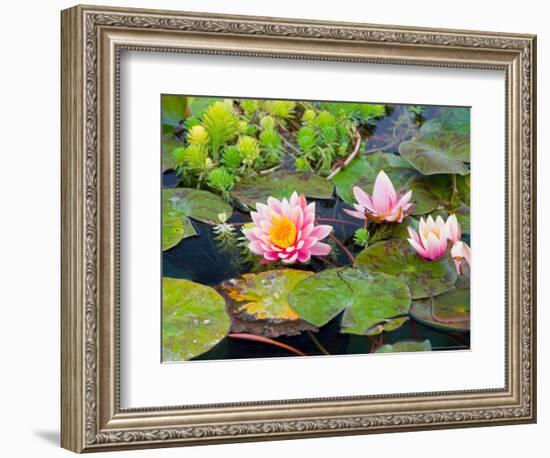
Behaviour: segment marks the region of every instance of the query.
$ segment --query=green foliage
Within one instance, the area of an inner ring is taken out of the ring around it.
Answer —
[[[280,161],[284,153],[284,150],[282,146],[282,139],[280,134],[276,130],[272,129],[268,129],[261,132],[259,136],[260,143],[260,147],[263,153],[266,153],[262,157],[266,165],[272,165]]]
[[[248,136],[241,136],[239,140],[236,145],[245,168],[252,168],[255,162],[260,156],[260,149],[257,141],[255,138]]]
[[[234,179],[233,175],[224,168],[220,167],[211,170],[208,175],[208,185],[213,188],[222,192],[222,194],[227,195],[227,192],[233,188],[234,184]]]
[[[189,144],[204,145],[208,143],[209,137],[208,133],[202,125],[198,124],[192,127],[188,132],[187,137],[187,141]]]
[[[350,135],[354,134],[354,129],[348,120],[339,120],[331,112],[324,110],[317,113],[313,109],[309,109],[304,112],[302,119],[303,124],[296,134],[296,142],[300,149],[301,155],[295,159],[295,165],[298,170],[312,170],[322,175],[327,175],[329,174],[335,160],[346,156],[349,152]]]
[[[214,159],[218,159],[218,153],[223,144],[232,140],[237,136],[239,130],[238,119],[227,106],[227,105],[222,102],[216,102],[207,109],[202,118],[202,124],[210,136],[211,142],[211,152]]]
[[[288,120],[289,118],[293,117],[296,106],[296,102],[292,101],[278,100],[274,100],[272,101],[266,101],[264,105],[267,112],[276,117],[284,121]]]
[[[367,247],[369,243],[370,238],[370,234],[368,230],[365,228],[360,228],[355,231],[354,236],[354,243],[359,246],[363,247]]]
[[[254,114],[259,108],[259,104],[257,100],[251,99],[242,99],[240,102],[241,107],[245,113],[247,117],[251,118]]]
[[[377,104],[356,103],[334,102],[322,102],[321,108],[328,111],[338,118],[354,118],[362,124],[369,123],[386,115],[386,109],[385,105]]]
[[[262,129],[267,130],[271,130],[275,129],[276,125],[275,119],[271,116],[267,115],[261,118],[260,123]]]
[[[241,156],[238,148],[234,145],[228,145],[224,150],[222,156],[222,163],[230,169],[235,169],[239,168],[242,162]]]

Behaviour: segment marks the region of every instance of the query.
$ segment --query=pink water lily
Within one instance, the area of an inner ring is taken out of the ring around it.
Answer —
[[[463,275],[466,270],[466,266],[470,266],[471,256],[471,251],[468,245],[462,241],[458,241],[454,243],[451,249],[451,254],[455,263],[456,270],[459,275]]]
[[[451,214],[447,219],[445,224],[446,228],[446,232],[448,240],[452,242],[453,244],[461,240],[461,228],[459,223],[455,214]]]
[[[353,193],[357,203],[354,206],[355,210],[343,209],[348,215],[364,220],[369,220],[376,223],[387,222],[394,222],[401,223],[410,211],[412,204],[410,201],[412,196],[412,190],[404,194],[397,193],[391,181],[382,169],[378,174],[375,181],[373,189],[372,197],[358,186],[353,186]]]
[[[328,225],[315,225],[315,202],[307,204],[305,197],[294,192],[290,198],[279,200],[273,197],[267,198],[267,205],[260,203],[256,203],[256,211],[251,212],[253,227],[242,229],[249,242],[248,248],[254,253],[263,257],[263,264],[280,260],[283,264],[290,264],[298,262],[305,263],[309,261],[311,256],[323,256],[329,254],[331,250],[330,244],[319,242],[331,233],[332,227]]]
[[[426,219],[420,218],[418,233],[409,226],[408,228],[409,236],[408,241],[420,256],[425,259],[433,261],[441,258],[446,253],[448,246],[448,241],[446,224],[439,215],[435,221],[431,215]]]

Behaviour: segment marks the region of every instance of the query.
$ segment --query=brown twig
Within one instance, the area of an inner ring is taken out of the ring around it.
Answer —
[[[329,234],[329,237],[343,250],[350,259],[352,262],[352,264],[355,264],[355,259],[353,255],[345,245],[332,234]]]
[[[331,172],[327,177],[327,180],[330,180],[342,170],[355,158],[359,151],[361,143],[361,138],[360,134],[356,131],[356,141],[355,146],[353,150],[343,161],[339,161],[335,166]]]
[[[239,333],[233,333],[226,336],[230,338],[259,342],[273,345],[287,350],[300,356],[307,356],[306,354],[295,348],[291,346],[268,338],[251,334]]]

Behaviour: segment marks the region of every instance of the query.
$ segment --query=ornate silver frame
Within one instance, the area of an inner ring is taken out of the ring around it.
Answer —
[[[61,445],[75,452],[291,438],[534,422],[536,418],[536,238],[535,86],[536,36],[525,35],[342,23],[130,9],[78,6],[62,11],[62,406]],[[118,104],[120,52],[127,49],[160,52],[180,52],[287,58],[504,70],[506,74],[506,267],[506,385],[503,389],[311,399],[218,405],[164,407],[156,409],[121,409],[119,404],[118,303]]]

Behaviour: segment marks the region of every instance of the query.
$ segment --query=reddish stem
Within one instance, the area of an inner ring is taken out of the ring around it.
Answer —
[[[352,262],[352,264],[355,264],[355,259],[353,255],[343,243],[339,240],[332,234],[329,234],[329,237],[345,252]]]
[[[264,337],[251,334],[239,333],[233,333],[226,336],[230,338],[252,341],[260,342],[273,345],[287,350],[300,356],[307,356],[306,354],[295,348],[289,345]]]

